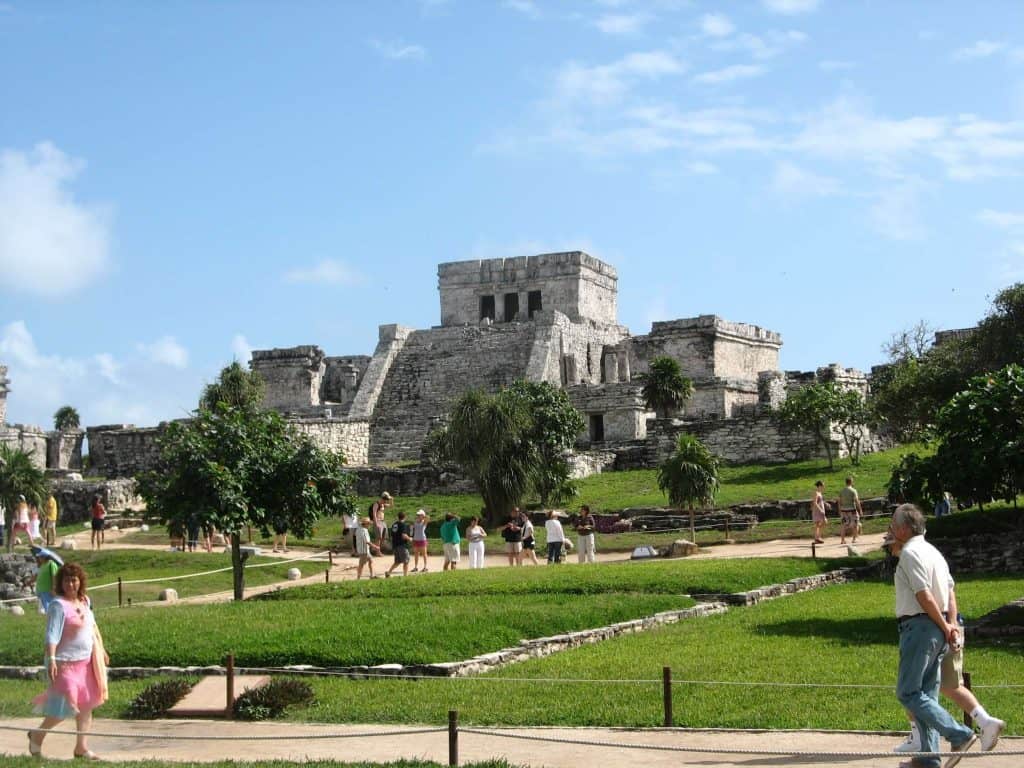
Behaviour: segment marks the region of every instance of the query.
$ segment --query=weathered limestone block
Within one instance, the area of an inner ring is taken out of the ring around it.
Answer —
[[[684,539],[680,539],[675,541],[670,545],[666,549],[664,556],[670,558],[676,558],[690,556],[699,552],[699,547],[694,543]]]
[[[300,569],[296,567],[292,567],[288,569],[286,576],[288,580],[293,581],[300,580],[302,575]]]
[[[165,588],[159,593],[158,600],[166,602],[176,602],[180,599],[175,588]]]

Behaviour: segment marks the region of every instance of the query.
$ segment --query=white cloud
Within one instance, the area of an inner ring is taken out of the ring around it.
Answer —
[[[89,380],[89,366],[83,361],[40,352],[24,321],[14,321],[0,328],[0,359],[8,366],[11,391],[8,397],[8,418],[12,423],[17,421],[49,427],[52,413],[69,401],[68,393],[78,385]],[[42,403],[41,407],[32,407],[37,403]],[[17,414],[29,414],[25,418]]]
[[[340,285],[350,285],[358,283],[360,279],[359,275],[348,266],[341,262],[331,259],[323,259],[311,268],[303,269],[293,269],[286,273],[284,277],[285,281],[292,283],[306,283]]]
[[[721,69],[701,73],[693,77],[693,82],[703,84],[718,84],[732,82],[737,80],[753,78],[764,74],[764,68],[758,65],[732,65]]]
[[[688,171],[695,175],[711,175],[719,173],[719,168],[710,162],[704,161],[695,161],[690,163],[686,166]]]
[[[895,184],[884,186],[877,195],[876,200],[869,211],[870,221],[874,230],[883,236],[895,240],[917,240],[925,237],[926,231],[921,219],[919,185],[912,181],[902,184]]]
[[[656,50],[647,52],[634,52],[608,65],[589,66],[575,62],[570,62],[562,67],[556,75],[556,90],[560,100],[585,101],[597,104],[611,103],[620,100],[628,91],[633,82],[643,79],[653,80],[665,76],[681,74],[686,66],[671,53]]]
[[[1001,255],[1001,261],[995,265],[995,279],[999,285],[1004,286],[1011,283],[1024,282],[1024,242],[1011,242],[1006,247]]]
[[[763,37],[747,33],[738,34],[734,36],[716,40],[709,45],[712,50],[724,52],[743,52],[758,60],[767,60],[780,55],[790,48],[806,41],[807,37],[804,33],[795,30],[783,31],[769,31]]]
[[[180,369],[186,368],[188,364],[188,351],[176,341],[175,337],[167,335],[150,344],[139,343],[135,347],[152,362]]]
[[[795,15],[816,11],[820,4],[820,0],[761,0],[761,5],[771,12],[786,15]]]
[[[984,209],[978,213],[976,218],[983,223],[991,225],[1001,229],[1007,229],[1024,228],[1024,212],[1018,212],[998,211],[990,209]]]
[[[780,162],[776,167],[771,187],[774,194],[791,199],[797,198],[833,196],[841,193],[841,186],[838,180],[813,173],[789,162]]]
[[[244,364],[250,361],[252,354],[252,348],[249,342],[245,336],[241,334],[236,334],[233,338],[231,344],[233,354],[235,359],[239,362]]]
[[[84,164],[69,157],[51,143],[42,142],[26,153],[8,149],[0,152],[0,270],[5,286],[24,293],[54,298],[70,295],[87,285],[108,267],[110,244],[110,210],[99,206],[82,204],[74,199],[69,187],[82,171]]]
[[[824,60],[819,62],[818,66],[821,70],[826,72],[837,71],[845,71],[855,68],[856,64],[854,62],[841,60]]]
[[[121,384],[120,374],[121,366],[110,353],[98,353],[92,357],[98,368],[99,375],[108,381],[112,384],[117,385]]]
[[[407,44],[401,41],[391,41],[371,40],[370,44],[378,53],[388,59],[395,60],[422,60],[426,58],[427,53],[425,48],[419,45],[413,44]]]
[[[894,119],[877,117],[851,99],[841,98],[803,119],[803,127],[792,143],[795,149],[821,155],[867,159],[876,159],[898,154],[924,150],[946,134],[946,122],[943,118],[921,117]]]
[[[531,18],[539,18],[541,14],[538,5],[532,0],[504,0],[502,5],[509,9],[520,13]]]
[[[645,24],[650,20],[646,14],[607,14],[597,19],[594,24],[602,33],[613,36],[628,36],[635,35],[641,32]]]
[[[732,34],[735,30],[734,26],[727,16],[720,14],[705,14],[700,21],[701,30],[704,35],[711,37],[726,37]]]
[[[958,60],[970,60],[990,57],[1006,49],[1006,43],[983,40],[975,41],[972,45],[958,49],[954,52],[953,57]]]

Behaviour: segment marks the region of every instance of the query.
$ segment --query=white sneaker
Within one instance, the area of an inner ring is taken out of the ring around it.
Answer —
[[[910,732],[905,741],[893,749],[893,753],[913,753],[922,751],[921,744],[920,734],[918,729],[916,723],[912,723]]]
[[[980,742],[982,751],[990,751],[995,747],[1005,726],[1005,722],[996,718],[990,718],[988,725],[981,728]]]

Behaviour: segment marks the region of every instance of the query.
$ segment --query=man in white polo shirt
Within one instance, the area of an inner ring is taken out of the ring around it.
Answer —
[[[897,696],[902,705],[913,714],[921,735],[921,752],[939,752],[939,735],[948,739],[954,752],[965,752],[977,740],[971,729],[956,722],[938,702],[940,664],[950,645],[958,643],[960,629],[954,617],[947,617],[945,611],[949,603],[950,576],[947,563],[939,551],[924,539],[925,525],[923,513],[913,504],[903,504],[894,511],[889,531],[901,549],[895,576],[895,611],[898,618],[900,653],[897,686]],[[909,768],[939,768],[939,758],[916,758],[900,765]],[[947,760],[946,768],[953,768],[959,761],[959,754]]]

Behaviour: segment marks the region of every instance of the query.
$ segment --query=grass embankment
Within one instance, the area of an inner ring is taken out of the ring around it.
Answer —
[[[834,499],[848,474],[855,478],[855,484],[863,498],[883,495],[893,466],[905,452],[926,452],[922,446],[908,445],[882,452],[864,455],[859,466],[854,467],[848,459],[837,460],[831,471],[822,459],[778,465],[725,466],[721,473],[721,488],[716,500],[716,507],[723,508],[737,504],[788,499],[809,499],[813,493],[815,480],[826,482],[826,497]],[[566,506],[574,510],[582,503],[588,503],[595,513],[613,512],[632,507],[667,506],[667,498],[658,488],[655,470],[634,470],[599,474],[580,480],[580,497]],[[396,496],[394,508],[388,511],[388,520],[393,520],[398,511],[405,511],[411,521],[417,509],[424,508],[434,519],[429,531],[435,550],[439,550],[438,527],[446,512],[453,512],[465,521],[480,512],[481,500],[477,494],[448,495],[427,494],[416,496]],[[733,539],[744,542],[809,536],[809,524],[798,521],[772,521],[747,532],[731,531]],[[642,544],[662,545],[679,537],[676,533],[652,534],[638,533],[599,536],[598,546],[606,551],[628,551]],[[318,548],[336,545],[341,537],[341,522],[333,517],[320,520],[312,537],[294,542]],[[166,543],[168,533],[161,527],[156,527],[149,532],[128,534],[122,541],[133,543]],[[718,544],[726,538],[723,531],[698,532],[698,544]],[[503,552],[501,538],[492,533],[488,552]],[[372,498],[360,497],[356,504],[364,516]],[[543,527],[537,526],[538,544],[544,545]],[[268,545],[271,540],[256,533],[257,542]],[[872,532],[875,524],[867,521],[866,532]]]
[[[897,655],[897,634],[892,612],[892,585],[876,582],[838,585],[707,618],[685,622],[510,666],[478,678],[407,681],[384,679],[358,681],[335,678],[310,678],[318,703],[288,715],[296,721],[347,722],[444,723],[448,709],[459,709],[461,722],[494,725],[655,726],[662,719],[661,669],[669,665],[676,681],[674,714],[677,724],[698,727],[738,727],[902,730],[906,720],[893,694]],[[1020,735],[1018,690],[983,687],[1003,684],[1024,685],[1024,665],[1019,663],[1024,646],[1018,642],[974,641],[968,648],[965,665],[987,710],[1008,720],[1010,734]],[[964,615],[972,620],[1024,594],[1024,576],[1010,577],[963,577],[957,584]],[[24,716],[41,683],[31,681],[0,681],[0,716]],[[113,683],[112,700],[99,711],[100,716],[116,716],[146,683],[140,680]],[[878,688],[779,687],[711,684],[706,681],[872,685]],[[283,608],[288,602],[266,604]],[[605,680],[644,681],[614,683]]]
[[[511,570],[499,569],[434,574],[415,578],[342,583],[279,593],[281,599],[157,609],[130,609],[101,611],[100,622],[115,666],[217,664],[231,650],[240,666],[275,666],[304,663],[327,666],[454,661],[517,644],[520,640],[599,626],[692,605],[689,592],[732,592],[823,571],[845,561],[794,559],[779,560],[668,561]],[[0,652],[0,664],[37,664],[44,617],[33,615],[11,623]]]

